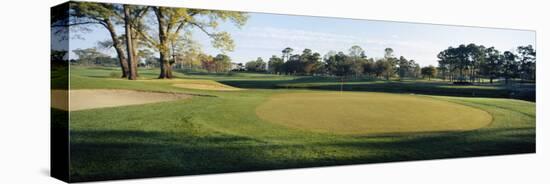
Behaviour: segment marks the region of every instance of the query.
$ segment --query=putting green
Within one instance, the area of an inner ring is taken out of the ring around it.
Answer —
[[[492,121],[492,116],[485,111],[476,108],[422,96],[379,93],[329,92],[315,92],[313,93],[290,93],[274,95],[256,109],[256,113],[260,118],[269,122],[303,130],[341,134],[367,134],[444,131],[458,131],[478,129],[487,125]]]

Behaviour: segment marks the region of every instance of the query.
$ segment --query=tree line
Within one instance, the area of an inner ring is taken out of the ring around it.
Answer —
[[[517,47],[516,52],[508,51],[501,52],[493,47],[486,47],[482,45],[477,45],[472,43],[467,45],[462,44],[457,47],[450,47],[440,52],[437,57],[439,58],[439,69],[441,78],[445,80],[456,81],[460,83],[469,82],[482,82],[483,78],[489,79],[492,84],[494,79],[500,78],[504,78],[505,83],[509,83],[510,79],[519,78],[522,80],[527,80],[534,81],[536,77],[535,73],[536,69],[536,51],[532,45],[522,46]]]
[[[516,52],[509,51],[501,52],[493,47],[486,47],[482,45],[471,44],[455,47],[450,47],[440,52],[437,56],[439,65],[436,67],[431,65],[422,67],[414,60],[408,59],[403,56],[395,57],[393,48],[385,48],[383,58],[370,58],[366,56],[366,52],[359,46],[355,45],[350,48],[347,53],[343,52],[329,51],[323,57],[318,53],[306,48],[300,54],[293,54],[294,50],[289,47],[282,50],[281,56],[274,55],[266,62],[261,58],[245,63],[245,70],[255,72],[265,72],[282,75],[317,75],[346,77],[353,76],[357,77],[364,76],[389,80],[393,77],[403,78],[426,78],[431,79],[437,77],[443,80],[448,80],[458,84],[480,82],[487,78],[491,84],[496,79],[503,78],[506,84],[511,79],[518,78],[525,81],[534,81],[536,68],[536,50],[530,45],[517,47]]]
[[[317,52],[313,52],[312,50],[307,48],[298,54],[293,54],[294,49],[288,47],[282,50],[282,56],[273,55],[266,63],[262,58],[245,63],[245,67],[247,71],[258,72],[265,72],[282,75],[316,75],[346,77],[362,77],[366,76],[374,78],[383,78],[387,80],[397,75],[400,79],[407,78],[418,78],[424,76],[434,77],[435,71],[431,71],[431,74],[427,69],[424,73],[419,64],[414,60],[403,57],[405,56],[395,57],[393,48],[385,48],[384,58],[379,58],[367,57],[366,51],[357,45],[353,45],[347,52],[339,51],[330,51],[323,56]],[[426,68],[436,68],[431,65]]]

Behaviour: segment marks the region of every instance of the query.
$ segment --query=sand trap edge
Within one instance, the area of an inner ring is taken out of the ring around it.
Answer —
[[[51,90],[52,102],[51,106],[58,109],[70,111],[86,110],[91,109],[114,107],[145,104],[180,100],[192,97],[193,95],[178,93],[158,92],[154,92],[120,89],[80,89],[69,91],[68,107],[66,107],[67,102],[64,102],[65,98],[58,98],[67,96],[67,90]]]

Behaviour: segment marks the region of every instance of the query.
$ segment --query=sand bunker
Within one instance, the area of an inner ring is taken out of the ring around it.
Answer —
[[[52,90],[51,94],[52,98],[52,107],[60,109],[73,111],[98,108],[145,104],[150,103],[170,101],[188,98],[191,95],[172,93],[146,92],[130,90],[118,90],[98,89],[96,90],[70,90],[70,99],[69,108],[67,108],[67,103],[63,101],[63,97],[67,95],[67,90]]]
[[[174,84],[174,86],[182,88],[192,89],[207,90],[226,91],[235,91],[242,90],[242,89],[217,83],[207,84],[209,83],[177,83],[179,84]]]

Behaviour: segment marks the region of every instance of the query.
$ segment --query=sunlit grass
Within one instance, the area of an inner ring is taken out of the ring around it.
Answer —
[[[131,81],[109,77],[111,73],[119,70],[101,68],[97,69],[77,68],[71,70],[71,89],[125,89],[193,94],[198,96],[185,100],[131,106],[95,109],[72,112],[70,116],[71,148],[71,180],[78,181],[197,174],[287,168],[429,159],[523,153],[535,152],[535,102],[497,98],[474,98],[424,95],[413,100],[425,98],[427,103],[444,101],[488,112],[493,119],[491,123],[478,129],[457,131],[410,133],[404,132],[385,134],[337,134],[288,126],[260,118],[256,113],[257,108],[277,95],[297,93],[308,93],[323,94],[332,92],[304,89],[281,89],[263,88],[265,84],[247,76],[229,77],[210,76],[223,83],[227,80],[242,81],[251,80],[255,83],[239,83],[249,89],[238,91],[220,91],[178,88],[172,84],[188,81],[203,81],[208,78],[203,75],[177,74],[178,79],[150,82],[158,75],[157,70],[140,70],[141,80]],[[312,104],[306,111],[323,113],[323,107],[336,112],[341,103],[327,108],[325,104]],[[442,108],[430,108],[418,113],[425,118],[446,110]],[[446,113],[456,117],[471,116],[466,112]],[[377,84],[387,84],[383,81],[371,81]],[[304,78],[289,81],[315,80]],[[378,113],[383,113],[383,109],[374,109]],[[278,76],[268,76],[279,81]],[[422,123],[412,119],[410,123]],[[365,107],[364,112],[368,113],[369,109]],[[396,116],[394,113],[383,116]],[[361,99],[362,92],[356,98]],[[359,112],[363,109],[352,109]],[[407,105],[401,104],[405,110]],[[413,103],[410,108],[416,108]]]

